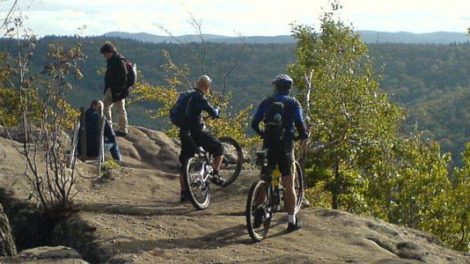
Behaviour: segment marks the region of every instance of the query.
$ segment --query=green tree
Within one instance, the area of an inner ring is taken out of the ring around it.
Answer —
[[[449,245],[459,250],[470,252],[470,168],[470,144],[467,144],[465,152],[463,154],[463,166],[455,171],[451,187],[448,192],[442,195],[441,198],[443,201],[441,209],[445,213],[446,217],[442,219],[443,214],[439,212],[436,214],[436,218],[440,217],[442,221],[432,221],[427,227],[432,232],[438,232],[442,234],[442,239]]]
[[[374,73],[373,66],[367,55],[368,49],[351,27],[336,19],[333,12],[328,12],[323,17],[320,32],[316,32],[311,26],[299,25],[293,27],[293,34],[298,41],[296,53],[298,62],[289,66],[289,71],[294,77],[300,98],[306,107],[313,142],[320,142],[325,146],[320,156],[310,152],[310,157],[315,157],[306,165],[320,167],[328,172],[322,173],[328,189],[332,194],[331,204],[333,208],[343,207],[347,209],[358,208],[354,205],[361,202],[356,190],[367,187],[367,177],[361,173],[360,168],[366,166],[369,159],[361,158],[369,153],[370,149],[384,149],[388,147],[396,136],[398,123],[403,117],[400,108],[390,102],[385,94],[380,90]]]
[[[368,49],[351,28],[335,18],[335,5],[333,11],[325,14],[322,19],[321,31],[317,32],[311,27],[302,25],[294,26],[293,33],[298,41],[296,53],[298,61],[289,67],[290,72],[295,78],[298,96],[306,107],[312,138],[312,142],[306,154],[305,166],[311,187],[306,193],[313,196],[313,201],[320,205],[327,205],[325,199],[330,199],[330,207],[341,208],[352,212],[375,216],[391,222],[433,233],[438,236],[449,246],[456,249],[469,251],[469,209],[470,147],[464,155],[465,167],[456,170],[453,177],[448,174],[450,155],[441,153],[441,149],[438,143],[426,140],[420,133],[415,132],[408,136],[398,133],[404,116],[400,108],[390,102],[386,95],[379,88],[378,76],[374,74],[373,66],[368,56]]]

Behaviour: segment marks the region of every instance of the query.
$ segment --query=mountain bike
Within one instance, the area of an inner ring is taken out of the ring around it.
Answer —
[[[209,205],[211,196],[210,193],[210,178],[213,171],[212,161],[213,157],[201,147],[199,147],[195,156],[187,160],[184,166],[184,180],[186,188],[189,192],[190,200],[197,210],[205,210]],[[242,149],[238,142],[232,138],[228,137],[222,137],[218,139],[224,146],[225,153],[222,165],[219,171],[220,176],[226,179],[222,187],[226,187],[234,182],[241,172],[243,164],[243,154]]]
[[[256,152],[257,158],[257,165],[261,167],[260,178],[251,185],[248,195],[246,207],[246,218],[247,228],[252,239],[256,242],[263,240],[267,235],[269,231],[272,219],[275,213],[280,211],[281,206],[281,202],[283,199],[283,190],[278,183],[280,179],[280,172],[273,176],[268,167],[267,150],[265,150]],[[304,179],[302,167],[298,161],[295,161],[295,168],[294,172],[295,180],[295,186],[294,186],[297,197],[295,212],[297,213],[300,211],[304,197]],[[258,215],[258,219],[256,219],[255,215]],[[256,221],[261,221],[257,223]]]

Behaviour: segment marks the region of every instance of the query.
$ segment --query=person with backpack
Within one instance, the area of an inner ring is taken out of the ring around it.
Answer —
[[[252,129],[263,138],[263,149],[267,149],[268,167],[271,173],[278,167],[282,175],[282,185],[285,190],[285,205],[288,216],[288,232],[295,231],[301,227],[301,223],[299,219],[295,214],[296,196],[294,185],[295,180],[294,167],[295,158],[294,153],[295,127],[299,135],[299,139],[304,140],[308,139],[308,134],[300,103],[294,98],[288,95],[293,86],[293,81],[291,77],[285,74],[279,74],[273,79],[272,84],[275,90],[275,94],[262,102],[258,108],[252,121]],[[260,130],[260,122],[264,122],[264,130]],[[255,223],[257,218],[262,218],[262,215],[257,215],[255,211]],[[260,210],[260,214],[264,213]]]
[[[199,78],[195,89],[182,93],[173,107],[170,111],[170,119],[173,124],[179,128],[179,138],[181,142],[181,152],[179,158],[182,167],[182,171],[180,175],[180,201],[184,202],[189,200],[189,193],[185,188],[183,170],[185,162],[190,158],[195,155],[196,151],[199,146],[209,153],[214,157],[213,164],[214,169],[210,178],[213,183],[220,186],[224,184],[224,179],[218,174],[223,161],[223,157],[224,149],[222,143],[208,132],[206,128],[202,112],[207,112],[213,118],[219,118],[220,111],[219,108],[211,106],[205,96],[210,90],[212,81],[210,77],[202,74]]]
[[[112,109],[115,105],[119,115],[118,129],[116,132],[116,136],[125,137],[128,132],[128,119],[125,104],[127,96],[128,97],[130,89],[135,83],[136,79],[136,69],[135,64],[131,63],[120,54],[112,43],[106,42],[101,48],[100,52],[107,61],[107,67],[105,75],[104,102],[104,113],[108,121],[112,124]]]
[[[90,105],[89,109],[85,113],[86,125],[85,129],[86,139],[86,149],[87,151],[86,156],[90,158],[97,158],[99,155],[99,150],[101,133],[100,129],[100,122],[103,116],[103,111],[104,105],[102,101],[98,100],[93,100]],[[115,134],[108,122],[105,122],[103,134],[104,138],[104,147],[109,150],[112,156],[115,161],[120,162],[121,160],[121,156],[119,148],[116,139]],[[79,140],[77,150],[77,154],[80,155],[81,148],[80,135],[81,132],[79,134]],[[82,131],[80,128],[79,131]]]

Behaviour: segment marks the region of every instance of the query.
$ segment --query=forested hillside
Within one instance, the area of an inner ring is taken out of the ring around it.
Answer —
[[[405,129],[410,130],[422,130],[426,136],[439,141],[443,151],[450,151],[453,155],[455,160],[459,163],[461,158],[460,154],[464,149],[465,142],[469,141],[470,128],[469,124],[470,114],[467,101],[470,95],[470,45],[415,45],[381,44],[379,45],[370,45],[371,56],[375,59],[377,72],[383,72],[382,87],[391,94],[393,100],[405,106],[408,118]]]
[[[451,151],[458,162],[465,143],[470,140],[469,133],[470,125],[466,124],[470,116],[466,102],[470,95],[470,44],[452,45],[369,44],[370,54],[375,64],[376,71],[382,75],[382,88],[389,92],[393,100],[406,108],[408,116],[406,130],[424,130],[427,137],[438,140],[442,145],[444,151]],[[232,94],[233,107],[240,109],[245,106],[258,103],[260,99],[271,92],[270,81],[275,74],[286,71],[287,65],[295,61],[295,44],[239,44],[207,43],[206,71],[213,77],[215,90],[220,92],[224,90],[223,77],[234,64],[238,65],[229,77],[226,94]],[[176,64],[181,65],[187,64],[193,74],[197,75],[201,71],[198,60],[193,57],[194,52],[202,53],[203,45],[194,43],[177,45],[168,43],[154,44],[121,39],[111,39],[125,56],[135,61],[141,71],[140,80],[155,84],[162,84],[166,76],[161,67],[166,61],[161,50],[167,50]],[[80,39],[68,37],[47,37],[39,40],[32,64],[35,71],[39,72],[44,64],[48,44],[57,41],[69,46],[80,41],[87,58],[83,71],[85,78],[75,84],[78,88],[74,90],[73,103],[77,106],[86,104],[90,99],[101,96],[103,88],[103,70],[105,63],[99,53],[100,46],[107,39],[100,37],[91,37]],[[159,123],[149,119],[145,112],[151,105],[134,104],[130,110],[131,122],[135,124],[157,127]],[[6,51],[11,54],[15,54],[16,42],[4,39],[0,43],[0,51]]]
[[[227,44],[207,43],[206,72],[214,78],[213,88],[219,92],[223,92],[223,76],[234,64],[238,64],[232,75],[228,78],[227,93],[233,93],[233,107],[238,108],[248,105],[257,103],[259,99],[271,92],[270,82],[273,76],[280,72],[286,71],[287,64],[293,62],[295,45],[259,44],[252,44],[243,46],[236,44]],[[202,44],[177,45],[173,44],[152,44],[120,39],[111,39],[126,57],[136,62],[140,73],[139,80],[155,84],[163,84],[166,76],[161,67],[167,60],[161,52],[166,49],[177,66],[187,64],[193,74],[194,80],[201,71],[198,61],[194,59],[192,51],[202,52]],[[74,91],[73,101],[75,105],[83,105],[93,98],[101,96],[104,86],[103,77],[105,62],[99,52],[101,45],[108,39],[100,38],[86,38],[82,39],[70,38],[47,37],[39,40],[36,51],[42,56],[34,56],[32,63],[34,68],[38,73],[46,62],[45,54],[49,43],[57,41],[70,46],[81,40],[83,50],[87,57],[83,70],[85,78],[74,84],[79,88]],[[6,51],[11,54],[15,54],[16,42],[1,39],[0,51]],[[131,123],[150,125],[145,117],[131,112]]]

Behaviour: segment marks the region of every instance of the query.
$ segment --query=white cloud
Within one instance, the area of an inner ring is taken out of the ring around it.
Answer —
[[[203,18],[203,26],[206,33],[233,35],[237,32],[247,35],[271,35],[288,34],[290,30],[289,24],[293,22],[313,24],[318,24],[322,6],[328,8],[328,0],[180,0],[65,0],[23,0],[21,7],[29,18],[28,25],[40,35],[51,34],[75,34],[77,27],[87,24],[87,34],[96,35],[111,31],[148,32],[162,34],[157,25],[163,25],[176,34],[184,34],[193,32],[188,22],[189,18],[188,11],[192,12],[196,18]],[[390,31],[410,31],[419,32],[442,31],[464,31],[469,25],[470,0],[413,0],[343,0],[342,18],[354,24],[356,29],[368,29]],[[0,17],[7,11],[6,3],[0,3]]]

